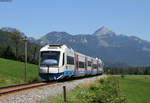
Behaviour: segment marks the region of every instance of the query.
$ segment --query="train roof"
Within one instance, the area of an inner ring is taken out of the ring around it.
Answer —
[[[52,49],[56,50],[57,49],[63,49],[68,48],[66,45],[62,44],[49,44],[44,46],[39,50],[42,51],[46,51]]]

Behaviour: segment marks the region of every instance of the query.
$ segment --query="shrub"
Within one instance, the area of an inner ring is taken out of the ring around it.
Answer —
[[[117,77],[108,77],[107,79],[103,79],[99,80],[96,84],[94,84],[89,88],[87,89],[83,92],[78,95],[76,103],[126,103],[127,101],[125,97],[126,96],[123,96],[119,88],[119,81]],[[75,102],[71,102],[69,103],[73,103]]]
[[[42,80],[38,77],[33,77],[35,78],[31,78],[26,82],[31,83],[40,82]]]
[[[121,77],[122,78],[124,78],[126,76],[122,74]]]

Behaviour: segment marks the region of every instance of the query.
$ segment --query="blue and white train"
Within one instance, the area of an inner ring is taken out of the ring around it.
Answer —
[[[39,68],[39,74],[41,78],[49,80],[56,80],[64,78],[73,77],[85,76],[90,75],[102,74],[103,72],[103,61],[102,63],[101,59],[95,58],[90,57],[74,51],[73,49],[69,48],[65,45],[59,45],[55,44],[57,45],[47,45],[41,48],[40,51]]]

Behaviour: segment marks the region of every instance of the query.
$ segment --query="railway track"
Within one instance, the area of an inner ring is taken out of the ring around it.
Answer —
[[[53,81],[47,82],[43,81],[43,82],[29,83],[24,84],[14,85],[4,87],[0,87],[0,97],[4,95],[5,95],[18,92],[21,91],[25,91],[26,90],[35,88],[49,85],[55,84],[59,82],[63,82],[68,81],[77,80],[85,78],[85,77],[78,77],[74,78],[68,79],[63,80],[63,79],[59,81]],[[87,76],[86,78],[89,78],[94,76]]]
[[[49,85],[56,84],[56,82],[40,82],[38,83],[33,83],[25,84],[15,85],[4,87],[0,87],[0,96],[3,96],[4,95],[13,93],[26,90],[35,88]]]

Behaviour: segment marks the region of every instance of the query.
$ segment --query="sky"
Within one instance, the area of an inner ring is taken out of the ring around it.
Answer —
[[[107,27],[118,34],[133,35],[141,38],[150,41],[150,0],[13,0],[10,2],[1,2],[5,0],[0,0],[0,28],[3,27],[11,27],[16,28],[23,32],[28,36],[33,37],[37,39],[43,36],[47,33],[53,31],[64,31],[74,35],[79,34],[91,34],[98,29],[103,26]]]

